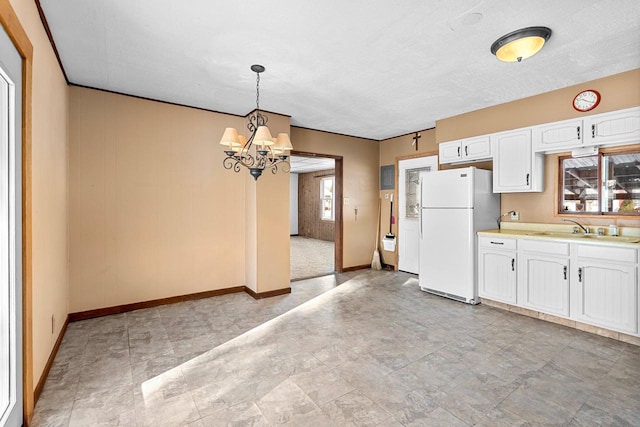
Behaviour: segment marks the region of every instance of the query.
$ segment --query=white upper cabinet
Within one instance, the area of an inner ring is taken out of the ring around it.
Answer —
[[[572,150],[577,148],[595,146],[609,146],[629,144],[634,144],[640,142],[640,106],[627,109],[583,117],[582,119],[574,119],[533,126],[533,152],[552,153]]]
[[[545,152],[564,151],[574,149],[582,146],[583,142],[583,120],[567,120],[565,121],[557,122],[533,127],[533,148],[535,152]]]
[[[639,107],[586,117],[584,119],[584,127],[585,131],[584,140],[584,145],[617,145],[635,143],[640,142],[640,107]]]
[[[439,144],[439,164],[464,162],[468,162],[480,160],[487,160],[491,159],[491,142],[489,134],[482,136],[447,142]]]
[[[544,155],[540,153],[533,153],[532,146],[532,133],[530,127],[492,135],[494,152],[493,193],[526,192],[542,192],[544,187]]]

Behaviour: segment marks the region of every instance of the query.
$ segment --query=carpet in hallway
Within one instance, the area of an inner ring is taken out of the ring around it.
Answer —
[[[291,263],[290,271],[291,281],[330,274],[334,272],[334,242],[326,241],[299,236],[291,236],[290,241]]]

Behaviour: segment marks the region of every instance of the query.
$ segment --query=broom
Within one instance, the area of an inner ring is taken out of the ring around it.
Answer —
[[[382,270],[382,266],[380,258],[380,254],[378,248],[379,233],[380,225],[380,201],[379,199],[378,213],[378,217],[376,233],[375,247],[374,251],[371,265],[371,269],[376,270]]]

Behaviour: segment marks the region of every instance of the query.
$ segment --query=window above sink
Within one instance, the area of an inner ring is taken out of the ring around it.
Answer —
[[[558,214],[610,215],[629,216],[640,215],[640,149],[625,151],[604,151],[596,155],[576,158],[570,157],[559,157],[559,193]]]

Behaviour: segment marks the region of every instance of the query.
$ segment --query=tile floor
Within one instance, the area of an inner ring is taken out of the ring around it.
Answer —
[[[293,283],[291,295],[255,301],[241,293],[99,318],[70,324],[33,416],[35,426],[272,426],[393,426],[640,425],[640,348],[631,345],[481,305],[474,307],[419,292],[415,277],[404,273],[363,271]]]

